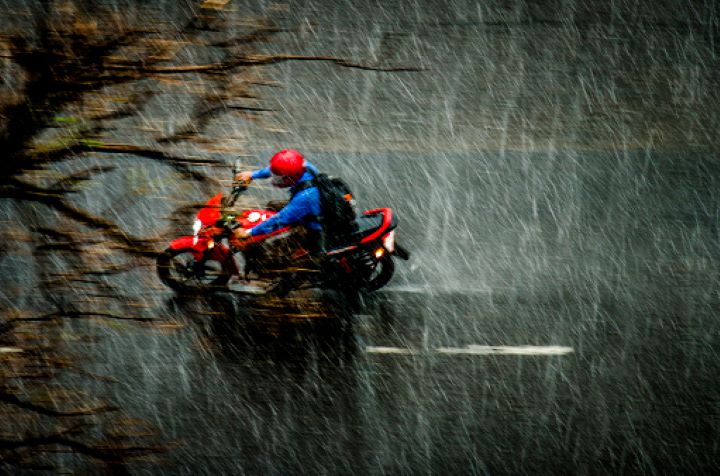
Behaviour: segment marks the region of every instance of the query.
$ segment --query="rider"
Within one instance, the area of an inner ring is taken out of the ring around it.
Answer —
[[[322,248],[321,240],[322,228],[318,220],[321,213],[320,195],[317,187],[311,181],[317,176],[318,171],[313,165],[306,161],[301,153],[292,149],[284,149],[273,155],[267,167],[254,171],[241,172],[235,178],[238,182],[249,183],[255,179],[272,178],[273,187],[289,188],[291,196],[290,200],[279,212],[263,222],[250,229],[239,228],[234,231],[237,239],[244,239],[254,236],[266,234],[289,225],[301,225],[305,228],[306,234],[303,245],[313,254],[319,252]]]

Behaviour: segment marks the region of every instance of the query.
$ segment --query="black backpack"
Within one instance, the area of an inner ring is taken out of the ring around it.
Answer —
[[[342,179],[321,173],[316,175],[312,180],[304,182],[294,193],[313,186],[318,188],[320,199],[321,215],[318,219],[323,228],[323,239],[325,248],[329,249],[347,244],[351,241],[352,237],[358,230],[354,198],[350,189]]]

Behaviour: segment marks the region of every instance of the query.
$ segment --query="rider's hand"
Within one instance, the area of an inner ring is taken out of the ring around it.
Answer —
[[[240,173],[235,176],[235,181],[238,182],[245,184],[249,184],[252,180],[252,172],[250,171],[246,171]]]
[[[236,239],[241,240],[245,240],[251,237],[250,231],[251,230],[240,227],[233,231],[233,233]]]

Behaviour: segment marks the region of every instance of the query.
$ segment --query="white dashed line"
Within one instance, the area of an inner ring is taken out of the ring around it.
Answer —
[[[413,355],[419,353],[416,351],[411,349],[405,348],[391,347],[371,346],[366,347],[366,352],[370,353],[383,354],[409,355]]]
[[[572,347],[556,346],[498,346],[476,345],[469,345],[463,348],[442,347],[435,349],[435,352],[445,354],[489,355],[491,354],[514,355],[562,355],[574,352]]]
[[[18,353],[23,352],[23,349],[15,347],[0,347],[0,353]]]
[[[499,346],[477,345],[469,345],[465,347],[440,347],[432,350],[435,353],[449,355],[524,355],[529,356],[538,355],[564,355],[574,352],[573,347],[559,346]],[[365,348],[367,353],[378,354],[411,355],[416,355],[421,353],[420,351],[408,348],[373,346],[369,346]]]

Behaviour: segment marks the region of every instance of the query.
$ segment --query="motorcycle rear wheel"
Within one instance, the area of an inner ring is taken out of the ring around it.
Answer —
[[[223,263],[215,260],[207,260],[203,263],[201,273],[196,270],[197,262],[189,249],[175,249],[167,248],[157,259],[157,267],[158,275],[163,283],[179,292],[206,291],[226,286],[232,275]]]

